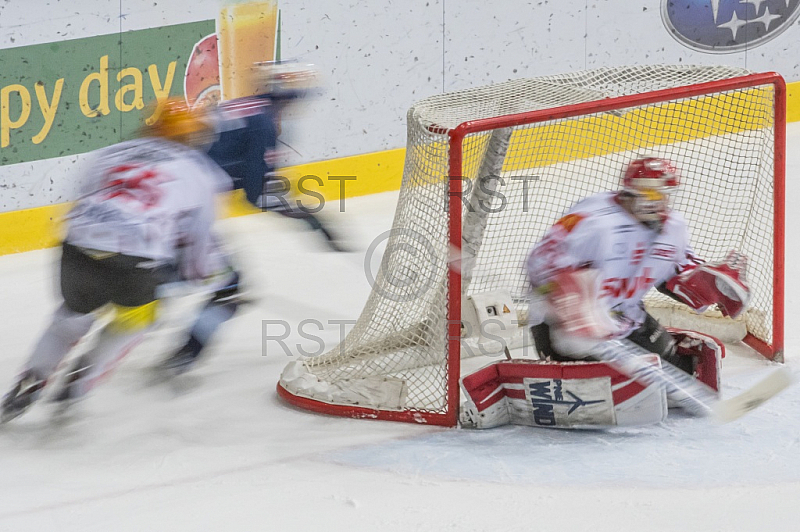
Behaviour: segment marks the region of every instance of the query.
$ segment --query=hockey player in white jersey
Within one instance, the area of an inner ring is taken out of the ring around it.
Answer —
[[[212,233],[216,194],[230,188],[230,179],[207,155],[193,148],[207,142],[208,126],[184,104],[168,101],[155,125],[145,128],[143,137],[108,147],[97,152],[86,172],[82,192],[66,218],[60,270],[60,287],[63,301],[23,367],[17,381],[2,401],[0,421],[7,421],[23,413],[38,397],[72,347],[88,333],[100,311],[113,313],[110,323],[100,331],[95,346],[72,364],[54,398],[57,402],[82,397],[129,351],[140,341],[155,321],[158,307],[157,286],[176,279],[215,282],[224,289],[235,283],[236,275],[229,267]]]
[[[695,257],[690,244],[687,224],[683,216],[670,208],[670,196],[679,185],[678,171],[669,161],[656,157],[646,157],[632,161],[624,171],[622,190],[600,193],[578,202],[549,229],[541,241],[534,246],[527,259],[527,270],[535,295],[530,311],[531,330],[538,351],[542,357],[562,361],[591,358],[591,348],[603,341],[623,339],[639,346],[691,374],[697,363],[696,358],[676,355],[676,341],[644,308],[643,299],[648,290],[655,288],[699,312],[715,303],[725,316],[737,317],[749,303],[749,291],[745,280],[746,258],[732,251],[723,263],[709,264]]]

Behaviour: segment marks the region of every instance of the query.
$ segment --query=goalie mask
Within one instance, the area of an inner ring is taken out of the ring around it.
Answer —
[[[664,159],[655,157],[646,157],[632,161],[625,170],[623,178],[623,193],[631,198],[628,204],[631,214],[644,224],[653,229],[660,230],[668,215],[670,195],[679,186],[679,178],[677,170],[670,162]]]

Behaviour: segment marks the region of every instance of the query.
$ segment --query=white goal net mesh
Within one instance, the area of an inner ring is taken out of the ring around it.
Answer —
[[[322,355],[293,362],[284,372],[279,386],[293,395],[322,403],[420,413],[443,413],[449,410],[447,346],[448,294],[450,131],[467,121],[506,116],[511,140],[499,155],[486,155],[492,131],[469,133],[463,140],[462,170],[465,199],[462,205],[463,234],[476,236],[469,246],[475,258],[461,282],[465,296],[499,289],[509,290],[521,310],[527,305],[528,289],[523,263],[531,247],[571,204],[593,193],[619,188],[623,166],[637,155],[650,154],[672,160],[682,173],[682,185],[673,203],[688,219],[694,250],[707,261],[721,260],[731,248],[749,255],[749,280],[753,294],[752,309],[743,318],[749,333],[768,344],[772,342],[773,208],[775,122],[773,85],[767,84],[685,97],[680,91],[652,103],[626,101],[620,108],[555,119],[532,118],[529,123],[520,114],[698,84],[750,74],[741,68],[681,66],[611,68],[508,82],[431,97],[414,105],[408,113],[408,138],[404,173],[393,228],[371,296],[353,329],[339,346]],[[500,174],[483,193],[482,216],[470,216],[465,206],[481,172]],[[670,308],[673,302],[652,291],[648,304]]]

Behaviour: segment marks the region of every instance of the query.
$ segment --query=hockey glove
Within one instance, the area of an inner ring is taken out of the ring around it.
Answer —
[[[598,271],[591,269],[581,269],[577,270],[564,270],[559,273],[544,287],[550,311],[558,322],[561,333],[587,338],[603,339],[612,337],[616,329],[613,318],[598,305],[597,284]]]
[[[666,282],[666,288],[680,300],[698,312],[703,312],[710,304],[717,304],[723,315],[735,318],[739,316],[749,303],[751,297],[750,290],[746,282],[747,257],[732,249],[723,262],[704,264],[675,277]]]

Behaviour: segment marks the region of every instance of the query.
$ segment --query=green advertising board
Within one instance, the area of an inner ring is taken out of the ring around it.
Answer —
[[[172,95],[183,95],[186,66],[195,44],[215,31],[215,21],[209,20],[198,22],[0,50],[0,166],[87,152],[129,138],[145,119],[148,111],[156,113],[158,108],[148,106],[152,101]]]

